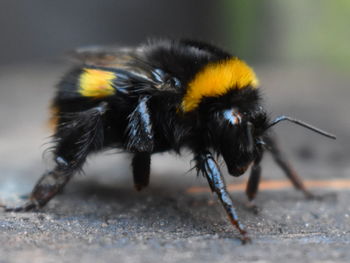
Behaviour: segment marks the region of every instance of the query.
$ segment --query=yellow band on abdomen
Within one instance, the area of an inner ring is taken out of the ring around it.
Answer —
[[[81,75],[79,81],[79,92],[82,96],[86,97],[101,98],[113,95],[115,94],[115,89],[113,86],[113,82],[117,77],[115,73],[98,69],[94,69],[84,68],[84,71]]]

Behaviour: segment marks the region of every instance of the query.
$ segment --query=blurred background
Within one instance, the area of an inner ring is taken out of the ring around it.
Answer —
[[[137,44],[151,36],[168,36],[173,38],[188,37],[209,41],[227,48],[253,62],[270,63],[299,63],[308,64],[323,63],[338,67],[349,66],[350,51],[348,45],[350,36],[348,31],[350,2],[344,0],[340,0],[333,3],[326,0],[313,0],[305,2],[301,0],[290,1],[270,0],[255,1],[251,0],[222,0],[216,1],[204,0],[200,2],[192,0],[188,1],[133,0],[127,1],[105,0],[101,1],[91,0],[75,0],[68,3],[64,1],[52,3],[42,0],[29,1],[21,0],[16,1],[5,0],[1,2],[0,18],[1,40],[0,64],[48,60],[62,55],[65,51],[79,46],[93,44]]]
[[[23,185],[27,190],[47,165],[41,158],[41,153],[45,148],[51,131],[46,125],[49,113],[47,109],[54,90],[54,85],[69,67],[69,63],[63,57],[65,51],[88,45],[136,45],[149,37],[193,38],[208,41],[226,49],[253,65],[260,79],[266,106],[273,116],[285,114],[302,119],[338,135],[338,142],[333,142],[300,128],[286,123],[275,128],[286,151],[306,177],[344,177],[349,173],[350,139],[349,97],[350,39],[350,2],[346,0],[330,1],[326,0],[292,1],[268,0],[223,0],[217,1],[203,0],[199,1],[191,0],[124,0],[99,0],[49,1],[3,0],[0,5],[0,157],[2,186],[7,189],[13,178],[25,178],[31,182]],[[174,173],[183,175],[190,167],[188,159],[166,159],[172,160],[163,165],[166,171],[174,163]],[[128,164],[123,161],[124,172],[129,173]],[[161,164],[154,162],[156,172]],[[272,165],[267,171],[276,171]],[[25,177],[28,172],[33,176]],[[113,158],[111,165],[115,166]]]

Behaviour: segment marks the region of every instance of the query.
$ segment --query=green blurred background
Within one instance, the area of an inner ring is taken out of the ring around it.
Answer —
[[[227,35],[227,40],[235,49],[237,53],[248,58],[250,60],[266,63],[276,62],[280,63],[293,64],[301,63],[310,65],[320,63],[326,64],[337,69],[349,69],[350,63],[350,50],[349,46],[350,40],[350,1],[344,0],[331,1],[323,0],[312,0],[308,1],[298,0],[289,1],[277,0],[263,0],[259,1],[249,0],[242,0],[234,1],[226,0],[222,2],[225,8],[224,17],[225,21],[229,26],[231,34]]]
[[[267,63],[324,63],[339,68],[349,67],[350,53],[348,46],[350,39],[350,2],[346,0],[329,1],[325,0],[295,0],[291,1],[275,0],[227,0],[211,1],[181,0],[177,1],[161,0],[131,0],[127,1],[103,0],[46,1],[42,0],[29,1],[21,0],[16,1],[4,0],[0,2],[0,64],[46,59],[60,56],[64,51],[81,45],[100,44],[136,44],[151,36],[189,37],[206,40],[221,45],[252,62]]]

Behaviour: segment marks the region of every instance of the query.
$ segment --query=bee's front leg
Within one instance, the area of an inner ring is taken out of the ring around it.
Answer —
[[[198,171],[199,171],[205,175],[212,190],[212,191],[216,193],[225,209],[226,212],[231,222],[239,231],[242,236],[242,241],[245,243],[251,241],[247,234],[247,232],[244,227],[239,221],[238,217],[231,198],[227,191],[224,179],[221,173],[218,165],[214,159],[211,153],[207,152],[203,153],[199,154],[195,157],[197,163],[197,167]]]

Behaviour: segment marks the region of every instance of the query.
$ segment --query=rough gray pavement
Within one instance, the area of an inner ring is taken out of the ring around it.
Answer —
[[[261,210],[257,216],[245,207],[246,198],[243,191],[231,192],[241,220],[246,226],[254,243],[243,246],[238,239],[238,232],[230,225],[217,198],[207,191],[196,193],[188,191],[191,187],[206,186],[205,178],[197,177],[194,171],[189,172],[191,155],[185,151],[182,157],[167,154],[155,156],[152,163],[151,186],[140,193],[133,189],[129,160],[127,155],[109,152],[90,158],[84,175],[77,175],[60,195],[39,212],[21,213],[0,213],[0,262],[253,262],[350,262],[350,194],[349,189],[315,188],[313,192],[323,195],[333,194],[321,201],[306,201],[300,192],[290,189],[261,191],[256,201]],[[348,102],[350,93],[347,85],[349,77],[323,69],[305,69],[266,67],[257,69],[264,91],[267,106],[274,116],[283,113],[303,119],[338,135],[338,140],[334,142],[296,126],[284,124],[275,129],[286,152],[303,178],[311,180],[326,180],[349,179],[350,127]],[[41,174],[50,167],[49,155],[41,156],[51,131],[44,124],[48,117],[47,106],[53,91],[52,87],[67,67],[50,65],[20,65],[0,68],[0,201],[8,204],[20,202],[19,196],[28,193]],[[263,179],[284,179],[285,177],[267,155],[263,162]],[[243,182],[248,177],[236,178],[226,176],[227,183],[234,184]]]

